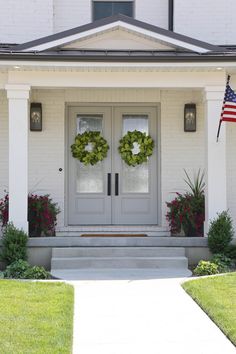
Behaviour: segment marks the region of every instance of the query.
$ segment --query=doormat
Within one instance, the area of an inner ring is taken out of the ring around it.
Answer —
[[[147,237],[147,235],[145,234],[82,234],[81,237]]]

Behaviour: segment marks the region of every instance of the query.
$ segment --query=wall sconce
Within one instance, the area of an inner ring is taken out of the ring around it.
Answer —
[[[185,104],[184,111],[184,131],[187,132],[196,132],[196,104]]]
[[[42,104],[40,103],[31,103],[30,108],[30,131],[42,131]]]

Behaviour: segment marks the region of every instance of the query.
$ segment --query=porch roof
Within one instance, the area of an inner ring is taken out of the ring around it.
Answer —
[[[123,15],[116,15],[88,24],[55,34],[22,44],[0,44],[0,65],[14,65],[13,62],[19,62],[26,64],[30,61],[33,65],[38,66],[40,62],[49,62],[50,66],[57,63],[68,62],[81,63],[100,63],[104,62],[104,65],[111,63],[138,63],[148,63],[164,65],[164,63],[175,65],[187,63],[202,62],[201,66],[211,62],[215,65],[225,62],[234,64],[236,59],[236,46],[231,46],[227,47],[214,45],[201,41],[148,24]],[[104,34],[109,34],[110,43],[113,41],[114,33],[121,32],[123,36],[119,43],[124,43],[127,39],[131,42],[141,43],[145,40],[145,49],[138,49],[134,46],[128,49],[120,48],[117,49],[104,47],[104,40],[102,46],[98,47],[93,44],[103,38]]]
[[[126,29],[126,30],[133,31],[137,34],[145,35],[158,40],[163,43],[166,43],[175,47],[178,47],[194,51],[201,53],[211,51],[220,51],[219,47],[199,40],[195,39],[158,27],[132,18],[124,15],[119,14],[114,16],[109,17],[81,26],[68,30],[44,37],[18,45],[12,49],[15,51],[41,51],[59,47],[63,45],[68,44],[78,39],[93,35],[119,27]]]

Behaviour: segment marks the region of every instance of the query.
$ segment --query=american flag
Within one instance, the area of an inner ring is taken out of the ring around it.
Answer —
[[[224,100],[221,116],[221,121],[236,122],[236,95],[235,93],[227,83],[226,88]]]
[[[219,137],[220,132],[221,124],[223,121],[230,122],[236,122],[236,94],[230,86],[229,84],[230,78],[230,76],[228,76],[226,86],[224,99],[222,109],[219,125],[217,135],[217,142]]]

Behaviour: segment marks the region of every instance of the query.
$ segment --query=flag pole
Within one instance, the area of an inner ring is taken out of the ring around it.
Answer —
[[[220,118],[217,134],[217,140],[216,141],[218,142],[220,132],[221,126],[221,124],[222,122]]]
[[[227,85],[228,87],[230,79],[230,74],[229,76],[228,74],[227,79],[226,85],[224,98],[222,108],[222,112],[223,112],[224,107],[226,98]],[[216,140],[218,143],[220,131],[221,127],[222,119],[222,113],[221,114],[221,115],[218,128],[217,135],[217,140]]]

